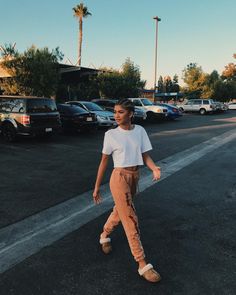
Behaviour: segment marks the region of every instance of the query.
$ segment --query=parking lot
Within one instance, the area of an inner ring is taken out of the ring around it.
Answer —
[[[215,295],[234,295],[236,267],[235,258],[235,199],[236,193],[235,172],[235,140],[223,141],[230,137],[235,138],[236,116],[234,110],[226,113],[203,116],[192,114],[185,114],[182,118],[172,122],[145,123],[144,127],[149,135],[154,148],[151,154],[154,160],[159,163],[163,169],[163,181],[143,190],[135,202],[139,217],[143,243],[151,263],[157,266],[163,277],[162,282],[157,286],[150,286],[139,278],[126,241],[120,227],[114,235],[114,253],[109,257],[104,257],[96,243],[104,221],[109,213],[105,203],[104,210],[100,207],[94,207],[94,213],[85,211],[79,218],[77,229],[52,243],[45,242],[46,247],[38,241],[40,252],[32,252],[32,256],[20,262],[3,273],[0,280],[0,293],[5,295],[12,294],[34,295],[69,294],[131,294],[196,295],[200,294]],[[68,200],[82,197],[82,192],[90,199],[89,191],[93,188],[101,153],[104,130],[87,134],[60,134],[50,139],[24,138],[13,144],[5,143],[0,138],[1,196],[1,234],[7,234],[7,228],[28,217],[34,218],[35,213],[43,214],[44,210]],[[103,184],[108,182],[112,165],[111,161]],[[24,255],[28,257],[33,245],[28,245]],[[9,239],[17,232],[17,227],[13,227]],[[50,229],[48,234],[54,235],[56,229]],[[62,224],[58,230],[65,230]],[[31,236],[37,234],[32,231]]]
[[[66,200],[74,197],[93,188],[101,153],[103,138],[105,129],[94,132],[73,134],[60,134],[49,139],[37,138],[21,138],[15,143],[10,144],[5,142],[0,137],[0,150],[1,156],[0,160],[1,178],[0,187],[1,191],[1,195],[0,199],[1,203],[0,226],[3,227]],[[204,116],[185,114],[182,118],[172,122],[168,122],[145,123],[144,125],[151,139],[154,148],[151,154],[155,161],[158,161],[178,152],[179,152],[233,128],[236,125],[234,120],[235,114],[233,110],[224,114]],[[104,184],[108,181],[110,172],[112,168],[112,161],[110,161],[109,169],[104,179]]]

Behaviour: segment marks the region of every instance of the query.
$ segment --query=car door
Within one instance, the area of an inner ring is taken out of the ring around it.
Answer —
[[[193,99],[192,110],[194,112],[198,112],[200,110],[201,106],[202,100],[198,99],[194,100]]]
[[[184,110],[184,111],[189,112],[187,111],[192,111],[192,108],[193,102],[194,101],[190,100],[183,106]]]

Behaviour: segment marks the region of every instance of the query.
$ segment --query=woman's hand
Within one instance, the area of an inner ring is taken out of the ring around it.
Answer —
[[[161,168],[157,166],[153,169],[153,181],[156,181],[160,179],[161,177],[161,169],[160,171]]]
[[[100,190],[95,188],[93,192],[93,199],[95,204],[100,204],[102,200],[100,192]]]

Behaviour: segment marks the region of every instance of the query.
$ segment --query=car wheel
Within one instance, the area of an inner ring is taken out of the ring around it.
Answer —
[[[7,124],[3,126],[2,129],[3,138],[8,142],[14,142],[16,139],[16,131],[13,125],[9,124]]]
[[[200,112],[201,115],[205,115],[206,114],[206,110],[203,108],[201,108],[199,112]]]

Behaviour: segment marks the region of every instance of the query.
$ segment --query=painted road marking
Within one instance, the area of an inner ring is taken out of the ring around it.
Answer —
[[[108,210],[114,205],[109,190],[109,185],[105,184],[100,188],[103,196],[103,203],[97,206],[92,203],[92,190],[60,204],[50,208],[14,224],[0,230],[0,273],[5,271],[24,260],[31,255],[36,253],[42,248],[51,244],[71,232],[79,228],[88,222],[99,216]],[[229,142],[236,139],[236,129],[234,129],[212,138],[191,148],[175,154],[157,163],[162,169],[162,177],[161,181],[172,175],[178,171],[194,162],[209,153]],[[151,172],[145,167],[141,172],[139,187],[139,191],[141,192],[153,185]]]

